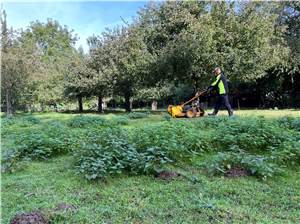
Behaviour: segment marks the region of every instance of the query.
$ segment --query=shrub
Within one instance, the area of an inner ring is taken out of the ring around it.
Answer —
[[[41,121],[37,118],[33,116],[27,116],[23,118],[22,117],[23,121],[26,121],[30,123],[31,124],[39,124],[40,122]]]
[[[138,119],[145,118],[149,117],[150,113],[149,112],[145,113],[141,112],[132,112],[130,113],[126,116],[130,119]]]
[[[277,125],[273,123],[262,118],[257,119],[244,119],[228,120],[220,124],[219,125],[213,140],[216,149],[223,150],[232,150],[233,148],[237,148],[245,150],[245,151],[260,152],[268,151],[271,148],[278,147],[285,139],[288,135],[288,133],[283,133],[281,128]]]
[[[128,142],[125,133],[119,130],[109,128],[97,133],[97,137],[93,141],[83,145],[77,156],[76,166],[80,173],[84,174],[85,178],[90,179],[102,178],[112,174],[126,173],[133,174],[146,174],[152,172],[163,164],[170,162],[172,162],[167,156],[165,152],[156,147],[148,148],[142,152],[138,152],[134,146]]]
[[[13,172],[19,168],[20,166],[20,152],[16,150],[12,149],[9,149],[3,152],[5,153],[2,154],[1,165],[1,171],[4,172]]]
[[[138,127],[133,129],[130,134],[130,140],[136,147],[138,151],[143,151],[149,148],[153,147],[157,147],[166,152],[174,159],[177,158],[181,158],[185,157],[190,153],[186,147],[182,144],[180,136],[183,135],[188,136],[183,133],[179,133],[185,131],[185,124],[181,122],[176,123],[168,122],[162,122],[164,123],[142,127]]]
[[[278,119],[278,122],[283,128],[292,129],[299,131],[300,131],[300,118],[296,118],[285,116],[287,117],[285,117]]]
[[[20,154],[21,157],[25,157],[43,159],[59,154],[65,153],[71,151],[73,146],[76,141],[74,141],[75,138],[71,136],[65,131],[51,127],[46,129],[42,132],[39,130],[33,132],[20,135],[16,141],[16,148]]]
[[[291,136],[277,148],[274,148],[271,152],[272,157],[275,158],[276,162],[280,164],[299,165],[300,165],[300,136],[298,135],[296,136]]]
[[[95,116],[89,116],[79,115],[74,117],[66,124],[69,126],[75,128],[84,128],[90,126],[105,126],[110,125],[108,120]]]
[[[40,120],[35,117],[31,116],[27,116],[20,118],[20,117],[2,118],[1,117],[1,122],[2,128],[6,128],[13,125],[16,125],[20,127],[26,127],[30,126],[34,124],[39,124],[40,122]]]
[[[163,117],[162,117],[164,121],[170,121],[171,120],[171,116],[168,114],[164,114]]]
[[[220,152],[214,156],[212,160],[205,165],[205,166],[209,173],[214,174],[225,174],[229,170],[234,167],[241,167],[245,169],[252,175],[265,179],[272,176],[276,173],[280,172],[282,170],[276,164],[272,162],[270,157],[261,156],[248,154],[248,153],[242,151],[240,152]]]
[[[5,136],[10,135],[15,133],[17,129],[22,128],[32,127],[33,125],[40,124],[40,120],[35,117],[31,116],[26,116],[24,117],[19,117],[5,118],[1,118],[1,133],[2,137]]]
[[[300,119],[294,119],[291,124],[291,128],[296,129],[294,130],[300,131]]]
[[[112,123],[118,125],[127,125],[129,122],[129,118],[126,116],[117,116],[113,118],[112,119]]]
[[[46,159],[53,156],[66,153],[72,150],[79,144],[80,140],[80,136],[77,136],[67,131],[66,127],[58,122],[53,122],[55,123],[50,123],[47,127],[43,127],[39,129],[29,130],[24,131],[16,138],[12,147],[6,150],[2,158],[2,168],[7,170],[11,168],[13,170],[13,165],[26,159]]]

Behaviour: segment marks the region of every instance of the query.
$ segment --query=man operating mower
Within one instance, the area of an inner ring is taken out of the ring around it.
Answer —
[[[213,71],[214,74],[216,79],[215,80],[207,89],[208,93],[209,92],[215,89],[216,90],[218,95],[217,98],[214,108],[213,112],[208,114],[208,115],[213,116],[217,115],[218,112],[222,105],[224,104],[228,112],[229,116],[233,116],[233,111],[229,102],[228,95],[229,92],[228,87],[228,83],[226,78],[220,67],[216,67]]]

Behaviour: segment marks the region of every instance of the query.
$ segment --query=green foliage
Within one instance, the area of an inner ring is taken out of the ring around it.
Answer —
[[[22,133],[18,134],[18,137],[14,139],[14,143],[12,146],[5,150],[2,156],[2,168],[7,171],[13,171],[16,164],[24,160],[39,159],[45,159],[72,151],[78,145],[80,141],[80,136],[75,135],[70,133],[65,126],[58,122],[52,122],[47,125],[47,127],[43,127],[31,130],[29,129],[23,130]]]
[[[229,150],[232,148],[237,148],[249,151],[258,151],[262,152],[267,150],[271,147],[277,147],[283,142],[284,142],[289,133],[288,132],[282,133],[281,128],[279,127],[271,121],[269,121],[263,118],[255,119],[251,119],[239,119],[220,123],[218,126],[218,131],[214,137],[215,146],[221,150]]]
[[[128,116],[116,116],[117,117],[113,117],[111,120],[111,122],[117,124],[122,125],[126,125],[128,124],[130,120],[129,120]]]
[[[287,117],[283,117],[278,120],[279,124],[282,125],[283,128],[292,129],[296,129],[294,130],[300,131],[300,120],[299,118]]]
[[[197,155],[207,152],[224,151],[222,154],[218,154],[214,160],[209,165],[209,169],[216,173],[225,173],[229,166],[239,166],[248,170],[250,174],[264,178],[270,177],[279,171],[281,166],[287,163],[294,165],[298,164],[299,160],[299,138],[296,132],[291,130],[286,130],[285,135],[281,131],[281,127],[278,123],[261,118],[246,119],[208,118],[186,121],[178,120],[166,121],[156,124],[133,128],[125,134],[119,129],[118,135],[113,132],[107,132],[103,138],[103,133],[99,135],[94,133],[93,141],[87,140],[83,150],[88,156],[84,156],[83,169],[83,173],[89,172],[89,178],[95,178],[105,176],[110,173],[116,173],[126,171],[133,173],[147,173],[147,171],[140,171],[141,163],[146,167],[147,161],[139,157],[150,149],[154,149],[176,163],[187,162]],[[101,169],[98,176],[91,171],[95,169],[93,161],[95,156],[100,157],[98,165]],[[120,160],[125,161],[124,164],[114,165]],[[114,156],[119,159],[113,163],[111,161]],[[128,169],[127,162],[132,164]]]
[[[1,118],[1,124],[4,129],[7,128],[12,125],[16,125],[20,127],[27,127],[35,124],[39,124],[40,122],[40,120],[35,117],[31,116],[26,116],[19,118],[19,117]]]
[[[32,125],[36,125],[40,124],[40,120],[33,116],[26,116],[24,117],[15,117],[1,118],[1,129],[2,127],[1,133],[2,137],[5,136],[12,134],[17,130],[14,129],[19,128],[28,128],[34,126]]]
[[[132,112],[130,113],[126,116],[130,119],[138,119],[145,118],[149,117],[150,113],[136,112]]]
[[[78,115],[79,116],[75,116],[67,122],[67,124],[69,127],[76,128],[83,128],[94,127],[98,128],[107,127],[112,127],[118,125],[127,125],[129,122],[129,120],[128,116],[118,116],[111,118],[113,119],[108,119],[96,116]]]
[[[109,125],[109,121],[100,117],[95,116],[91,116],[79,115],[80,116],[75,116],[66,124],[70,127],[75,128],[87,128],[87,127],[92,125],[97,126],[105,126]]]
[[[166,163],[172,162],[166,155],[164,151],[155,147],[148,148],[141,152],[138,152],[134,146],[129,143],[124,132],[114,129],[108,128],[92,134],[90,134],[88,143],[83,145],[77,155],[78,159],[76,164],[79,171],[81,173],[88,179],[102,178],[110,175],[123,173],[136,174],[145,174],[153,172],[158,167]]]
[[[295,166],[300,165],[300,138],[297,130],[298,118],[284,118],[277,120],[266,119],[262,117],[254,118],[239,118],[229,119],[225,117],[190,119],[174,119],[146,125],[127,127],[120,126],[134,122],[129,120],[128,115],[114,116],[109,119],[105,116],[74,116],[64,123],[57,121],[48,122],[46,126],[41,124],[35,117],[25,117],[21,119],[4,119],[7,130],[7,135],[14,139],[13,144],[3,153],[3,167],[13,170],[19,163],[27,159],[46,159],[53,156],[71,151],[76,153],[77,161],[76,165],[81,173],[88,179],[93,179],[105,177],[111,174],[123,173],[136,174],[145,174],[150,173],[168,163],[174,161],[176,165],[187,163],[194,165],[192,161],[206,153],[224,152],[224,161],[219,159],[223,156],[218,155],[209,169],[217,170],[226,168],[228,161],[236,165],[242,166],[254,175],[265,178],[274,175],[277,168],[288,165]],[[136,113],[132,118],[144,117],[145,113]],[[22,128],[22,133],[13,132],[16,127]]]
[[[132,130],[130,134],[130,141],[134,143],[139,151],[143,151],[151,147],[157,147],[168,153],[172,159],[187,157],[191,149],[185,147],[183,142],[184,137],[189,137],[181,130],[186,130],[187,126],[183,123],[177,123],[177,124],[170,122],[162,122],[164,123],[143,127],[139,127]]]
[[[274,164],[269,157],[254,155],[241,151],[239,152],[220,152],[216,155],[213,158],[209,163],[205,164],[205,166],[209,173],[214,174],[224,174],[232,168],[237,167],[241,167],[245,169],[252,175],[254,175],[264,179],[271,177],[282,170],[277,166],[279,165]]]

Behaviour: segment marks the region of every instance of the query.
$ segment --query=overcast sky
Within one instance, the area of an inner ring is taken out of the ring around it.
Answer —
[[[55,19],[62,25],[66,25],[76,33],[80,39],[77,42],[76,47],[82,46],[86,53],[88,48],[86,41],[86,38],[94,34],[99,35],[104,31],[106,27],[111,28],[120,24],[123,24],[121,17],[126,21],[131,22],[133,17],[137,15],[137,11],[145,5],[148,1],[74,1],[64,2],[59,0],[51,1],[18,1],[4,0],[1,7],[5,9],[7,14],[7,22],[9,27],[13,27],[14,29],[25,28],[31,23],[29,22],[37,20],[44,22],[49,18]]]

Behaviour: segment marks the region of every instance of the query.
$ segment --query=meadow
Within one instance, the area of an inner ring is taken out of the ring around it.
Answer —
[[[224,112],[217,117],[208,117],[189,119],[174,119],[164,112],[145,112],[98,114],[83,114],[49,113],[18,114],[13,118],[1,118],[1,153],[2,223],[9,223],[16,214],[35,212],[42,215],[47,223],[300,223],[300,110],[239,110],[234,118],[228,118]]]

